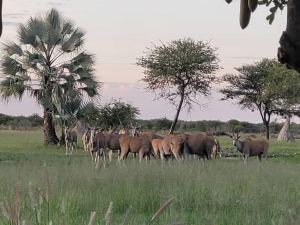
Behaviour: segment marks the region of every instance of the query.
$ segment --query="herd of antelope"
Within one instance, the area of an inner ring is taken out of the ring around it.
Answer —
[[[220,150],[221,148],[218,140],[215,136],[220,134],[196,133],[198,134],[171,134],[164,136],[159,135],[151,131],[145,132],[141,132],[139,128],[122,129],[118,132],[114,131],[105,131],[94,128],[87,128],[83,134],[82,139],[84,150],[90,154],[93,161],[106,160],[107,153],[110,161],[111,161],[114,152],[118,154],[118,161],[125,160],[131,152],[135,158],[137,154],[140,161],[144,159],[160,159],[162,160],[172,158],[179,160],[192,156],[209,160],[216,158],[217,154],[220,154]],[[240,152],[245,161],[252,156],[257,156],[259,160],[267,157],[268,149],[268,141],[264,138],[255,138],[249,137],[241,141],[238,133],[231,135],[225,132],[221,132],[222,134],[220,135],[226,135],[232,138],[233,144],[236,150]],[[75,149],[77,141],[77,132],[73,130],[66,130],[66,154],[71,148],[71,153]]]

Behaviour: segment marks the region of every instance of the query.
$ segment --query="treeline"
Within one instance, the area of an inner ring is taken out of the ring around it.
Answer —
[[[37,128],[43,126],[43,118],[37,114],[35,114],[25,117],[27,116],[14,116],[2,114],[0,114],[0,128],[3,129],[12,129],[21,130],[32,129]]]
[[[265,126],[261,123],[251,123],[232,119],[226,122],[214,120],[190,121],[185,121],[179,120],[176,126],[176,131],[180,132],[191,131],[200,131],[207,132],[222,131],[226,131],[230,133],[239,131],[245,133],[265,133]],[[172,121],[165,118],[159,118],[161,119],[143,120],[139,120],[141,127],[146,130],[153,130],[158,131],[165,130],[165,131],[169,130],[172,123]],[[271,134],[278,134],[283,126],[283,123],[279,123],[271,122],[270,125],[270,130]],[[290,129],[293,134],[300,134],[300,125],[295,123],[291,123]]]
[[[200,131],[205,132],[221,131],[234,132],[239,131],[245,133],[263,133],[265,129],[263,123],[252,123],[235,120],[230,120],[225,122],[214,120],[190,121],[185,121],[179,120],[176,126],[176,131],[181,132],[185,132],[189,131],[194,132]],[[20,130],[33,129],[38,128],[43,126],[43,118],[37,114],[35,114],[28,116],[15,116],[0,114],[0,129],[13,129]],[[171,127],[172,121],[166,118],[159,118],[161,119],[141,120],[137,120],[137,124],[144,130],[165,131],[167,132]],[[272,134],[278,134],[283,124],[274,122],[270,124],[270,130]],[[300,135],[300,124],[291,123],[290,130],[294,134]]]

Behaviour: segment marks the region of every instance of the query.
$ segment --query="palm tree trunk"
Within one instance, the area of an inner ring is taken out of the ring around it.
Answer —
[[[58,139],[56,134],[54,125],[51,113],[50,114],[49,109],[45,108],[44,111],[44,144],[47,145],[51,144],[54,145],[58,143]]]
[[[178,120],[179,115],[183,104],[184,98],[184,92],[183,94],[182,92],[181,97],[177,110],[177,111],[174,118],[173,122],[170,129],[169,134],[172,134],[173,133]]]
[[[286,30],[282,35],[280,39],[280,47],[278,50],[278,60],[282,63],[287,64],[288,66],[293,68],[300,72],[300,1],[298,0],[288,0],[287,7],[287,25]]]
[[[61,146],[65,145],[65,131],[62,127],[61,133],[61,137],[59,141]]]

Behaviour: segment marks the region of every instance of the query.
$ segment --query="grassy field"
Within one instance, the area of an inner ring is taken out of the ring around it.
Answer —
[[[96,211],[95,224],[130,224],[134,225],[149,224],[150,219],[159,207],[169,199],[173,199],[171,204],[152,224],[223,225],[251,225],[276,225],[299,224],[298,215],[300,208],[300,160],[300,142],[294,143],[279,143],[271,141],[269,154],[275,156],[262,163],[254,159],[249,161],[245,166],[240,159],[219,159],[204,163],[200,161],[168,162],[162,164],[158,161],[144,162],[140,163],[131,159],[124,164],[118,164],[114,161],[103,168],[95,169],[88,155],[81,150],[71,157],[66,157],[62,149],[55,147],[44,147],[42,143],[42,131],[0,131],[0,197],[2,216],[0,214],[0,224],[6,225],[11,224],[3,214],[7,213],[7,209],[20,205],[20,216],[21,220],[31,221],[30,225],[47,225],[50,219],[53,225],[77,225],[88,224],[91,211]],[[231,141],[227,138],[220,138],[222,148],[231,148]],[[111,213],[106,213],[110,202],[113,202]],[[45,198],[39,202],[37,193]],[[127,223],[123,223],[126,215],[129,210]]]

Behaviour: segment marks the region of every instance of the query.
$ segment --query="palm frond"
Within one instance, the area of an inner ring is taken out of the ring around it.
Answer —
[[[87,87],[79,88],[79,89],[84,91],[89,97],[93,97],[97,95],[98,95],[98,90],[97,86],[93,86],[95,87]]]
[[[77,28],[78,29],[74,30],[70,37],[63,42],[61,48],[63,52],[69,53],[74,51],[80,47],[84,44],[84,39],[83,37],[85,36],[84,32]]]
[[[0,86],[0,93],[1,97],[5,100],[10,100],[8,99],[12,97],[16,98],[21,99],[27,87],[24,85],[24,81],[20,79],[15,79],[10,77],[1,81]]]
[[[4,97],[8,96],[21,97],[27,89],[31,96],[35,98],[39,104],[51,111],[55,115],[66,116],[75,115],[78,107],[87,96],[94,98],[99,92],[101,85],[93,76],[95,63],[94,56],[80,49],[83,46],[85,33],[75,26],[71,21],[66,19],[56,10],[54,8],[43,17],[30,18],[26,24],[19,24],[17,32],[18,38],[18,42],[9,42],[4,45],[4,53],[2,59],[2,63],[4,78],[0,87],[0,94]]]
[[[79,65],[83,67],[81,68],[90,68],[94,65],[95,61],[94,60],[94,56],[91,54],[89,54],[85,52],[82,52],[79,54],[71,60],[71,64],[75,65]]]
[[[44,22],[41,18],[37,17],[38,18],[30,18],[27,24],[27,34],[30,36],[35,36],[35,37],[40,39],[42,42],[46,43],[47,41],[47,27],[45,21]]]
[[[75,29],[74,26],[73,22],[69,20],[66,20],[63,22],[61,34],[63,37],[67,35],[69,35],[74,32]]]
[[[62,34],[62,23],[63,19],[57,10],[53,9],[46,15],[45,20],[47,31],[48,39],[47,37],[48,52],[53,51],[53,47],[54,48],[61,42],[63,37],[62,38],[61,32]]]
[[[14,42],[9,42],[5,44],[4,45],[4,49],[3,49],[5,52],[6,53],[10,56],[12,56],[16,54],[20,56],[24,55],[23,54],[23,52],[22,47]]]
[[[3,72],[5,74],[11,75],[22,74],[26,74],[26,70],[22,68],[22,64],[15,59],[12,58],[8,56],[4,56],[2,64]]]

